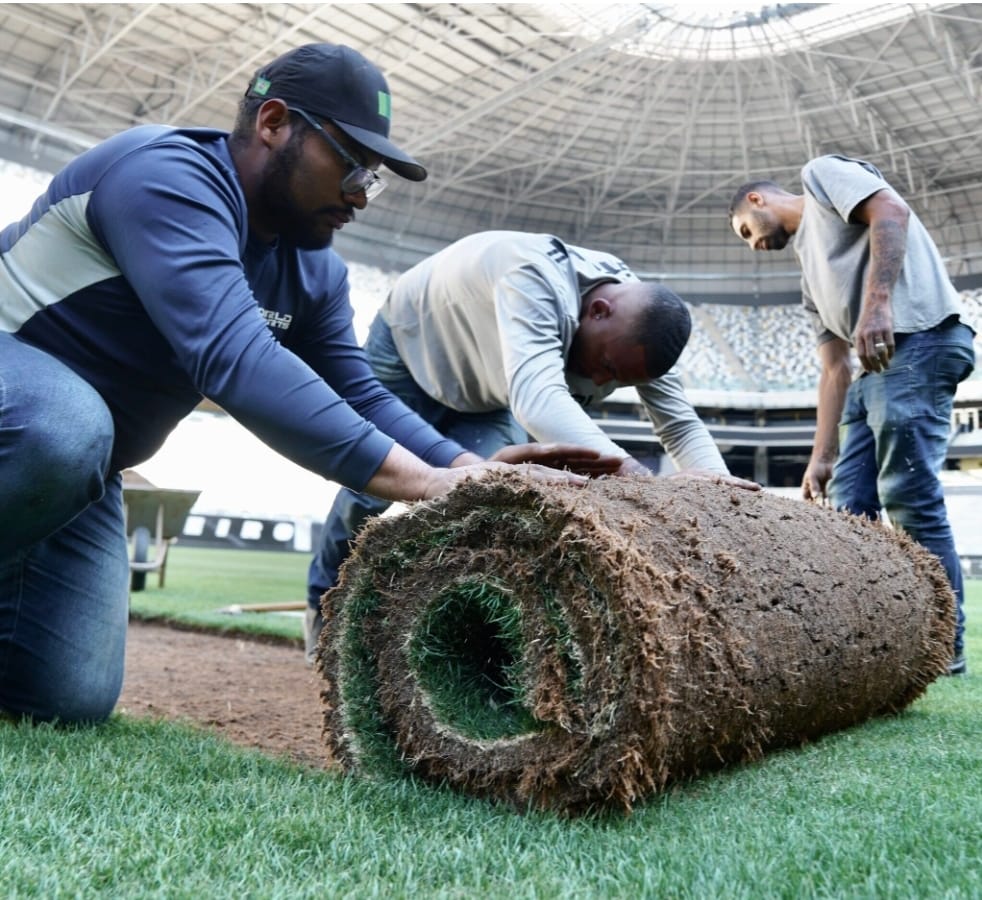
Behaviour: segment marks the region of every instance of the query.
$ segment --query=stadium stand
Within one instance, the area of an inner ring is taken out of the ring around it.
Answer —
[[[962,292],[966,317],[976,333],[977,362],[982,362],[982,354],[977,353],[980,346],[979,338],[982,333],[982,288]],[[982,373],[977,369],[973,377],[982,379]]]
[[[679,361],[679,369],[687,388],[722,391],[802,391],[814,389],[820,368],[814,349],[814,330],[809,316],[801,306],[794,304],[760,305],[721,303],[690,303],[693,320],[693,331],[689,342]],[[399,273],[353,262],[348,265],[356,331],[363,338],[374,315]],[[977,333],[982,334],[982,288],[962,292],[968,320]],[[982,360],[982,341],[977,338],[978,356]],[[976,370],[972,380],[982,380],[982,371]]]
[[[817,360],[813,350],[814,332],[807,314],[798,306],[762,306],[719,304],[702,304],[693,308],[695,324],[693,330],[693,339],[678,363],[687,387],[723,390],[806,390],[814,387],[818,374]],[[711,348],[706,348],[702,330],[711,337]]]

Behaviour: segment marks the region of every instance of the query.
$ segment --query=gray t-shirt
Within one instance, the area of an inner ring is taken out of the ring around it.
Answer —
[[[612,442],[584,409],[625,385],[613,381],[601,386],[566,373],[566,362],[579,322],[581,297],[603,282],[639,282],[624,262],[612,255],[569,245],[549,234],[491,231],[469,235],[416,265],[399,278],[380,311],[404,363],[419,386],[432,398],[457,411],[468,413],[510,408],[516,419],[535,440],[573,443],[623,457],[628,454]],[[686,397],[678,374],[674,370],[637,389],[663,445],[677,467],[728,471],[715,444]]]
[[[860,313],[870,254],[870,230],[866,225],[848,221],[854,210],[863,200],[890,186],[873,164],[832,154],[812,160],[801,171],[805,200],[802,218],[792,244],[802,270],[802,294],[804,306],[814,317],[819,344],[837,336],[851,344]],[[906,255],[891,297],[895,333],[912,333],[932,328],[950,315],[961,313],[961,299],[948,277],[937,248],[918,217],[911,210],[907,231]]]

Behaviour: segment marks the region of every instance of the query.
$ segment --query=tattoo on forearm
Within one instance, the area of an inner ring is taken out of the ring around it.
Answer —
[[[906,224],[892,220],[880,220],[872,224],[870,237],[871,251],[870,287],[876,288],[891,289],[899,276],[905,254],[906,244]]]

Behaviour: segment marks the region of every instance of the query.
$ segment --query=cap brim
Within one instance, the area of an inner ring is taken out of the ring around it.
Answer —
[[[336,119],[331,119],[335,124],[356,141],[381,156],[385,165],[396,174],[406,179],[419,182],[427,178],[427,170],[415,160],[397,147],[386,138],[372,131],[367,130]]]

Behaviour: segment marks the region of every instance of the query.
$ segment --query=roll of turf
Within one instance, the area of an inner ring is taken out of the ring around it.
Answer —
[[[611,807],[625,810],[671,782],[903,709],[946,669],[954,633],[954,597],[937,558],[889,527],[802,502],[686,478],[607,478],[582,488],[536,483],[515,472],[464,483],[440,501],[416,504],[402,515],[375,519],[360,534],[337,587],[322,598],[326,624],[319,647],[327,741],[334,755],[349,769],[372,773],[402,771],[450,784],[468,794],[572,814]]]

